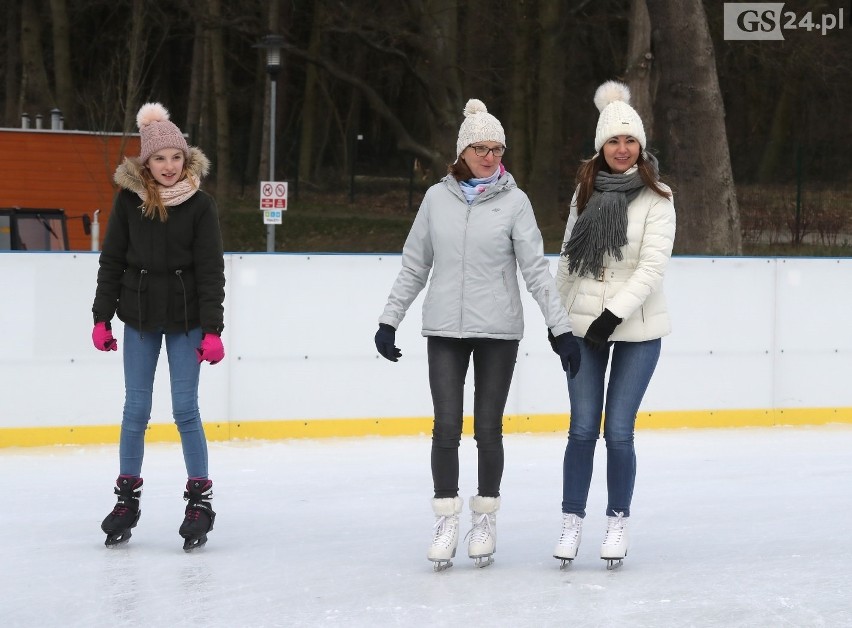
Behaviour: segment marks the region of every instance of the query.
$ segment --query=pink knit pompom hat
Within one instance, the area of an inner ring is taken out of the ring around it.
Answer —
[[[178,127],[170,120],[169,112],[161,103],[145,103],[137,113],[136,119],[141,138],[141,153],[139,159],[144,164],[152,154],[164,149],[171,148],[182,150],[187,160],[189,156],[189,147],[184,136]]]

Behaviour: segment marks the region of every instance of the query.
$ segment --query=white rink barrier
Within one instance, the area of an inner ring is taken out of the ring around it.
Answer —
[[[404,357],[396,364],[379,357],[372,342],[378,319],[400,265],[400,255],[276,254],[226,254],[225,360],[217,365],[202,364],[200,406],[209,439],[306,437],[430,433],[432,408],[427,376],[426,341],[420,334],[422,294],[413,305],[396,336]],[[852,300],[852,259],[675,257],[664,281],[675,332],[663,340],[662,356],[639,414],[638,427],[699,427],[852,422],[852,386],[849,382],[852,328],[846,321]],[[99,254],[86,252],[0,253],[0,323],[5,337],[0,348],[0,446],[116,442],[123,404],[122,352],[97,352],[90,342],[92,304]],[[529,294],[524,292],[525,331],[506,410],[506,431],[566,431],[570,404],[559,360],[550,350],[541,313]],[[158,368],[149,440],[176,440],[177,434],[172,422],[165,356]],[[465,413],[472,412],[472,379],[468,378]],[[116,318],[113,332],[123,346],[123,326]],[[557,257],[549,257],[555,273]]]

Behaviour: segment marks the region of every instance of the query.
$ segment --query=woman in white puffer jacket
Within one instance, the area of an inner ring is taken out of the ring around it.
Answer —
[[[636,415],[660,355],[661,338],[672,331],[661,285],[675,237],[675,215],[671,190],[659,181],[656,158],[645,152],[646,138],[641,118],[629,104],[629,90],[625,85],[610,80],[599,87],[593,100],[601,112],[595,138],[596,155],[582,165],[578,173],[578,186],[572,201],[556,281],[574,333],[581,341],[582,365],[577,376],[568,381],[571,409],[569,433],[563,468],[562,533],[553,555],[565,564],[576,558],[592,473],[594,452],[604,414],[604,434],[607,450],[607,529],[600,552],[609,569],[620,564],[628,549],[627,527],[636,473],[634,434]],[[606,367],[610,368],[609,382],[605,389]]]

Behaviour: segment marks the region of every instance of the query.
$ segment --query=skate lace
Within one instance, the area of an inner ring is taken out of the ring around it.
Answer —
[[[619,545],[622,541],[624,534],[624,530],[626,523],[621,512],[617,512],[615,517],[608,517],[608,525],[603,543],[605,545]]]
[[[436,521],[433,527],[434,531],[434,535],[432,544],[443,547],[451,547],[457,525],[457,519],[454,517],[440,516]]]
[[[563,518],[563,524],[561,534],[559,541],[559,545],[572,546],[576,543],[581,531],[582,519],[574,515],[568,515]]]
[[[115,517],[121,517],[125,515],[128,511],[128,507],[121,505],[116,505],[112,511],[111,515]]]
[[[473,522],[473,526],[464,538],[470,537],[470,543],[485,543],[493,535],[491,518],[486,512],[478,515],[474,515]]]
[[[194,508],[189,508],[185,514],[185,520],[193,522],[198,520],[200,516],[201,511]]]

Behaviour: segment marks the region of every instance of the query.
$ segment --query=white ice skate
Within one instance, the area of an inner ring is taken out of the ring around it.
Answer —
[[[500,497],[484,497],[477,495],[470,498],[470,506],[472,513],[472,527],[468,534],[469,539],[468,550],[469,557],[474,559],[476,567],[483,568],[493,563],[493,555],[496,550],[496,513],[500,505]]]
[[[576,558],[581,539],[583,519],[572,513],[563,513],[562,518],[562,529],[560,537],[553,554],[553,556],[561,561],[560,569],[565,569]]]
[[[427,553],[427,558],[434,563],[434,571],[442,571],[452,566],[451,559],[455,556],[459,535],[459,516],[464,502],[457,496],[453,498],[444,498],[432,499],[432,507],[436,518],[432,543]]]
[[[616,513],[615,517],[608,517],[606,534],[601,547],[601,558],[607,562],[607,569],[612,570],[622,566],[624,557],[626,557],[629,543],[627,526],[628,522],[628,518],[624,518],[623,513]]]

